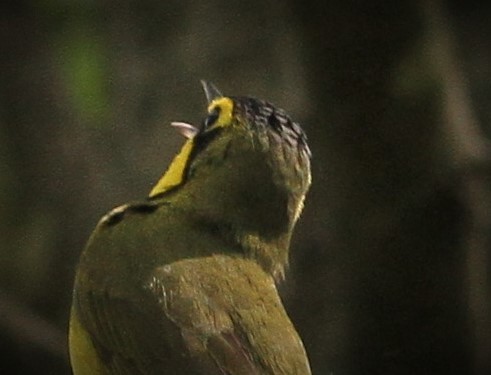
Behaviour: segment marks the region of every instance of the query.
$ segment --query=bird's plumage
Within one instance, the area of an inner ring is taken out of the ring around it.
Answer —
[[[75,375],[94,374],[309,374],[310,370],[303,345],[282,305],[275,286],[275,279],[280,278],[287,262],[290,237],[310,181],[309,152],[302,130],[282,112],[264,102],[248,103],[246,99],[229,99],[234,106],[229,115],[236,122],[219,125],[222,107],[209,109],[210,116],[214,110],[219,114],[190,138],[166,174],[146,200],[127,204],[113,210],[101,219],[82,254],[75,281],[70,329],[70,355]],[[210,87],[207,94],[212,103],[220,93]],[[289,155],[283,147],[292,147],[296,150]]]

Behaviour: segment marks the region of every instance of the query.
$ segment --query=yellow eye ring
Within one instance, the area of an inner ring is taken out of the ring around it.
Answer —
[[[221,111],[221,107],[217,105],[213,109],[208,115],[203,122],[203,127],[205,130],[209,128],[215,124],[215,123],[219,118],[220,113]]]
[[[208,113],[209,115],[205,122],[208,121],[208,126],[212,126],[223,127],[229,126],[232,122],[234,103],[232,99],[227,97],[221,97],[212,101],[208,107]],[[214,118],[216,115],[216,119]]]

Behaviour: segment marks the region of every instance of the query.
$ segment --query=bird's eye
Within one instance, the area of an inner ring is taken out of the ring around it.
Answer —
[[[215,106],[211,112],[209,112],[208,116],[204,119],[203,124],[203,129],[205,130],[210,127],[216,122],[219,117],[221,108],[219,106]]]

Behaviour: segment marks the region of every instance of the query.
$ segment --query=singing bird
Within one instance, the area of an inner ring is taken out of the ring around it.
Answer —
[[[74,374],[221,374],[225,375],[278,374],[310,374],[308,359],[302,342],[287,314],[275,286],[284,276],[292,232],[302,210],[305,196],[311,183],[310,152],[304,132],[284,111],[265,101],[252,98],[223,96],[213,84],[202,81],[208,103],[207,114],[199,128],[180,121],[172,124],[188,139],[147,198],[117,207],[100,219],[81,255],[75,279],[69,331],[70,358]]]

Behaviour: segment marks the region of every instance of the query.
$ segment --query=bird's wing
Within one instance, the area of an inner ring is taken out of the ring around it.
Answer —
[[[96,291],[90,291],[86,293],[76,293],[72,312],[70,334],[70,347],[72,364],[75,375],[112,374],[116,375],[161,374],[163,369],[167,369],[169,374],[197,374],[187,362],[182,354],[186,349],[180,336],[180,332],[170,320],[164,318],[161,312],[156,309],[156,304],[150,304],[145,298],[139,301],[117,296],[109,291],[102,292]]]
[[[272,279],[252,261],[226,256],[211,256],[203,258],[187,259],[157,268],[142,285],[142,295],[138,298],[130,299],[117,296],[109,291],[84,293],[79,302],[74,304],[75,315],[89,335],[99,360],[108,374],[211,374],[234,375],[275,374],[311,374],[303,346],[280,302]]]
[[[205,374],[225,374],[229,375],[256,374],[310,374],[308,362],[303,346],[279,299],[273,279],[268,275],[254,262],[243,258],[219,255],[209,257],[183,260],[156,269],[151,278],[148,287],[156,297],[164,315],[178,327],[190,357]]]

